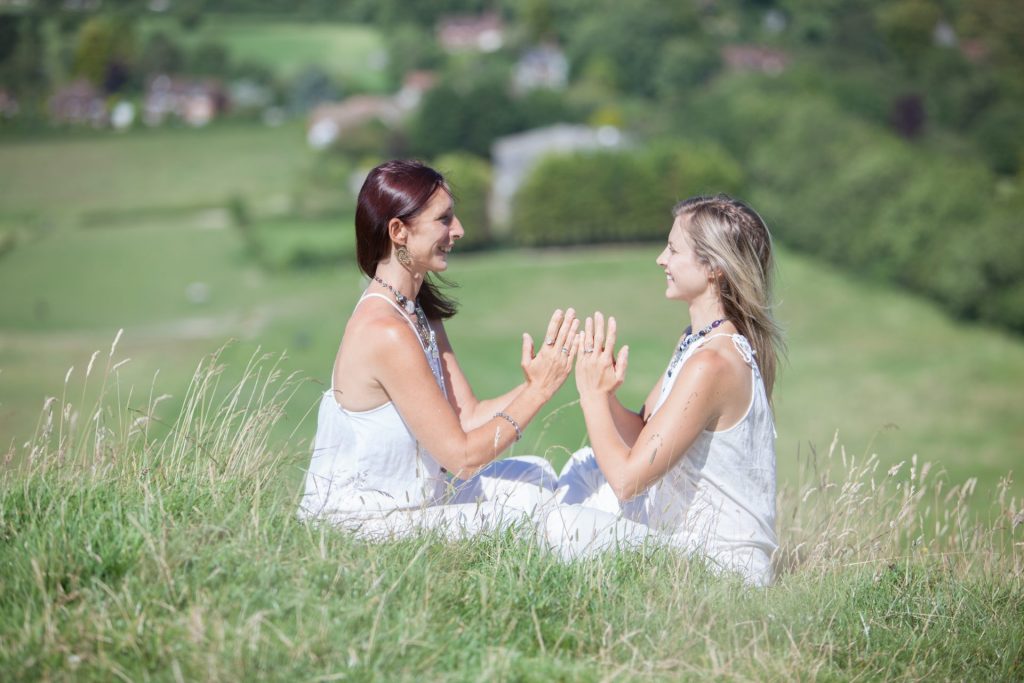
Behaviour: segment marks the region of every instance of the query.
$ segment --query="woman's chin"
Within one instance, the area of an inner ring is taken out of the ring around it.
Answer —
[[[665,294],[665,298],[669,300],[681,301],[685,301],[685,299],[681,293],[675,287],[670,284],[670,285],[666,287]]]

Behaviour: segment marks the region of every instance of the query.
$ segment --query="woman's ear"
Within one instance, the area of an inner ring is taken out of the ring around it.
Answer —
[[[388,230],[391,241],[397,244],[405,244],[408,238],[408,227],[404,222],[397,218],[392,218],[388,223]]]

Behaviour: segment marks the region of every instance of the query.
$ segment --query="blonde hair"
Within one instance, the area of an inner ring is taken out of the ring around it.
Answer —
[[[748,340],[755,350],[767,394],[771,397],[780,355],[785,351],[781,330],[774,318],[771,294],[774,266],[771,237],[765,223],[757,213],[744,203],[723,194],[712,196],[698,196],[683,201],[674,206],[673,215],[689,217],[689,224],[685,227],[697,257],[716,274],[717,286],[726,316]]]

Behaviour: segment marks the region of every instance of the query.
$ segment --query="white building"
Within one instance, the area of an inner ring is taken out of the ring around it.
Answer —
[[[497,139],[492,146],[493,180],[492,190],[488,210],[491,224],[496,234],[506,233],[509,229],[512,204],[516,192],[539,161],[549,155],[565,154],[581,150],[614,149],[623,147],[626,142],[619,129],[609,126],[597,128],[584,125],[570,124],[557,124]]]

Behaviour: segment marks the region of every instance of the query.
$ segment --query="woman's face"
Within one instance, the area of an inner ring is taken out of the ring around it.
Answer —
[[[657,258],[656,263],[665,271],[667,283],[665,297],[671,299],[692,302],[710,289],[710,277],[709,268],[698,259],[694,251],[686,229],[689,217],[684,214],[676,217],[669,235],[667,245]]]
[[[448,268],[448,255],[455,242],[465,234],[460,222],[454,214],[454,203],[451,197],[443,188],[439,188],[434,194],[421,212],[408,222],[409,233],[406,245],[413,260],[414,266],[426,272],[442,272]]]

